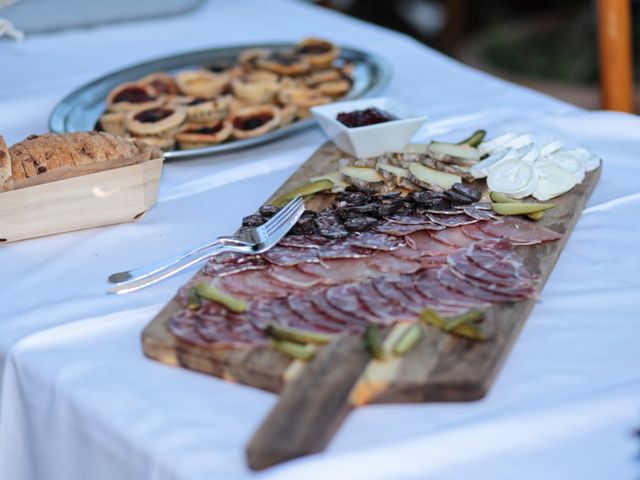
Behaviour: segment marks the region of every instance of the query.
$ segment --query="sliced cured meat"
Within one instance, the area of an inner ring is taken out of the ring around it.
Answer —
[[[196,329],[199,335],[209,342],[215,343],[217,347],[245,347],[265,343],[266,341],[263,331],[255,327],[248,319],[248,314],[234,314],[228,311],[218,312],[214,315],[208,315],[196,312],[194,314],[196,322]]]
[[[320,259],[335,259],[358,258],[364,258],[374,254],[375,250],[361,248],[354,246],[349,240],[351,239],[338,239],[324,245],[318,250],[317,254]]]
[[[454,302],[447,297],[439,296],[433,290],[430,283],[421,282],[416,284],[411,278],[399,280],[393,282],[397,290],[401,291],[404,296],[408,299],[409,303],[418,306],[418,313],[426,308],[430,308],[435,310],[444,315],[456,315],[464,312],[470,309],[468,303]]]
[[[265,307],[271,311],[275,322],[279,324],[296,328],[308,328],[308,322],[290,307],[287,299],[280,298],[278,299],[274,299],[267,303],[265,303]]]
[[[476,204],[468,206],[461,207],[461,210],[467,215],[477,220],[492,220],[496,218],[496,216],[493,211],[482,208],[478,208]]]
[[[279,245],[277,245],[261,255],[271,264],[282,266],[292,266],[304,263],[317,263],[320,261],[318,257],[318,249],[308,248],[287,247]]]
[[[287,286],[281,283],[276,283],[276,281],[268,276],[265,271],[246,271],[223,277],[220,279],[220,283],[225,291],[229,292],[232,295],[247,299],[270,298],[274,298],[286,296],[288,292]]]
[[[404,246],[404,241],[396,236],[372,232],[364,232],[360,233],[357,233],[351,236],[348,241],[352,246],[365,249],[388,251],[396,250]]]
[[[379,318],[377,314],[371,311],[364,305],[360,301],[357,292],[359,284],[348,284],[332,287],[326,290],[326,297],[328,302],[335,308],[343,312],[366,322],[376,322]]]
[[[399,258],[414,259],[420,259],[423,255],[422,251],[406,246],[399,249],[389,252],[394,256]]]
[[[271,265],[265,274],[267,275],[284,285],[290,286],[295,289],[307,289],[321,282],[321,278],[317,276],[308,274],[295,267],[284,267],[273,265]]]
[[[507,278],[514,278],[531,282],[537,281],[538,277],[527,270],[523,263],[514,259],[514,254],[513,247],[506,241],[490,240],[471,244],[466,251],[466,255],[474,264],[496,276]]]
[[[483,232],[496,237],[506,239],[512,243],[518,245],[531,245],[560,239],[562,235],[533,222],[508,216],[492,221],[483,222],[479,227]]]
[[[363,304],[378,317],[387,324],[403,319],[412,320],[416,320],[416,314],[409,309],[404,307],[398,300],[394,300],[381,296],[377,289],[373,285],[372,281],[360,283],[355,290],[361,304]]]
[[[259,270],[267,268],[270,265],[260,255],[244,255],[243,257],[230,259],[230,260],[223,262],[208,261],[204,266],[202,270],[202,273],[209,276],[223,276],[250,270]]]
[[[446,306],[453,307],[458,307],[466,310],[474,308],[485,308],[491,305],[489,300],[471,297],[454,289],[451,289],[442,284],[439,279],[439,271],[448,266],[444,265],[437,268],[429,268],[419,273],[412,279],[414,284],[420,293]]]
[[[416,225],[412,225],[400,224],[386,221],[380,223],[372,228],[376,232],[397,236],[402,236],[416,232],[426,230],[441,230],[447,227],[432,222],[432,223]]]
[[[447,259],[448,265],[455,271],[471,279],[493,285],[505,287],[522,286],[534,286],[533,278],[523,279],[514,275],[501,276],[495,274],[489,270],[481,267],[477,264],[467,255],[467,251],[461,249],[449,255]],[[494,255],[493,260],[499,260]]]
[[[439,282],[448,289],[455,291],[469,298],[491,303],[506,303],[521,300],[520,296],[511,295],[494,292],[489,291],[478,286],[455,275],[447,265],[438,269],[437,276]]]
[[[428,232],[415,232],[406,236],[405,239],[408,245],[412,248],[419,251],[424,255],[441,255],[450,253],[458,248],[450,245],[447,245],[434,239]]]
[[[304,293],[318,310],[337,320],[354,326],[354,328],[360,328],[362,332],[369,322],[361,319],[349,313],[346,313],[340,309],[335,308],[328,300],[325,291],[310,292]]]
[[[380,278],[373,279],[371,283],[379,295],[387,302],[394,304],[401,304],[403,309],[407,310],[415,315],[419,314],[425,307],[423,297],[419,297],[417,299],[403,292],[403,289],[398,286],[397,282],[388,279],[384,277],[378,277]]]
[[[483,241],[481,240],[494,239],[498,237],[486,233],[479,227],[484,223],[482,222],[472,224],[466,225],[460,227],[463,234],[474,240]]]
[[[428,268],[443,265],[447,263],[448,254],[441,254],[443,255],[424,256],[420,258],[420,264],[422,268]]]
[[[359,331],[358,325],[343,322],[338,319],[331,317],[327,311],[321,311],[313,304],[308,295],[292,295],[287,298],[287,303],[292,310],[308,323],[309,327],[321,331],[330,332]]]
[[[367,277],[373,272],[366,263],[358,259],[337,259],[335,260],[324,260],[322,264],[313,264],[311,263],[298,265],[298,268],[305,273],[317,276],[322,279],[322,282],[326,284],[335,284],[348,282]]]
[[[443,226],[448,228],[460,226],[469,224],[477,222],[478,220],[467,215],[463,213],[461,214],[456,214],[452,215],[442,214],[427,213],[426,215],[435,223]]]
[[[418,215],[391,215],[386,217],[385,216],[385,220],[394,223],[405,225],[422,225],[429,224],[433,223],[431,219],[426,216]],[[459,213],[458,211],[454,213]]]
[[[467,246],[474,241],[471,239],[462,232],[462,227],[455,227],[453,228],[448,228],[431,234],[432,238],[440,242],[454,247],[461,248]]]
[[[196,321],[193,312],[185,309],[177,312],[170,318],[167,325],[170,332],[181,340],[191,344],[202,346],[207,346],[209,342],[198,333],[196,327]]]
[[[279,246],[301,248],[318,248],[328,242],[330,241],[325,238],[320,236],[308,235],[288,235],[283,237],[278,244]]]
[[[408,274],[415,272],[421,268],[420,262],[409,258],[403,258],[394,256],[392,253],[384,252],[380,252],[364,260],[372,269],[384,273]]]

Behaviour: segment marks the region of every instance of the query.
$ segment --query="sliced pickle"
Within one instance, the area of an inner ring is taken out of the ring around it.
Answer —
[[[316,348],[312,345],[304,345],[284,340],[276,340],[272,338],[268,340],[272,346],[286,355],[293,358],[306,361],[312,359],[316,353]]]
[[[367,348],[373,357],[379,360],[383,360],[387,357],[386,352],[383,346],[383,339],[380,330],[377,326],[371,325],[366,328],[365,334],[365,341]]]
[[[524,215],[547,210],[556,206],[555,204],[535,203],[498,203],[492,202],[492,209],[497,213],[501,215]]]
[[[247,302],[222,292],[206,282],[200,282],[195,286],[197,294],[201,297],[221,304],[234,312],[239,313],[244,312],[247,307]]]
[[[418,344],[421,339],[423,334],[422,329],[420,325],[416,323],[412,325],[403,332],[402,336],[398,339],[393,348],[393,353],[397,355],[404,355],[408,353]]]
[[[303,185],[281,195],[275,198],[271,203],[277,206],[282,206],[297,196],[305,197],[305,196],[317,193],[321,191],[329,190],[335,185],[332,181],[327,179],[323,179],[312,182]]]
[[[441,316],[434,310],[427,308],[421,312],[419,316],[422,321],[427,324],[452,334],[469,339],[481,341],[485,341],[489,338],[482,328],[472,323],[463,323],[455,327],[450,331],[446,331],[447,324],[447,320]]]
[[[190,310],[196,310],[200,308],[201,306],[201,302],[200,297],[198,294],[197,289],[194,285],[189,291],[187,303],[187,308]]]
[[[486,135],[486,130],[477,130],[471,135],[467,138],[459,142],[460,145],[464,144],[468,145],[472,147],[477,147],[481,144],[484,139]]]
[[[303,344],[309,343],[320,344],[326,344],[332,341],[333,337],[322,333],[290,327],[274,323],[270,323],[265,330],[269,336],[277,340],[283,340]]]
[[[535,221],[537,221],[541,220],[544,216],[544,211],[537,211],[539,212],[534,212],[530,214],[527,215],[527,217]]]
[[[463,325],[477,322],[481,321],[484,317],[484,312],[481,310],[471,310],[460,315],[446,319],[446,323],[444,327],[444,330],[449,332]]]
[[[492,202],[499,203],[522,203],[502,193],[492,191],[490,194],[490,198]],[[541,220],[544,216],[544,211],[538,211],[525,215],[529,218],[535,221]]]

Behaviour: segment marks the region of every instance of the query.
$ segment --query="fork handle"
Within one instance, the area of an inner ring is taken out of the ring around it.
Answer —
[[[226,251],[231,251],[223,244],[214,242],[209,248],[203,249],[199,249],[192,257],[186,256],[187,261],[182,260],[166,268],[161,269],[153,273],[140,278],[136,278],[130,281],[116,285],[107,291],[108,293],[123,294],[133,292],[154,284],[159,282],[182,271],[191,266],[201,262],[212,256],[222,253]]]

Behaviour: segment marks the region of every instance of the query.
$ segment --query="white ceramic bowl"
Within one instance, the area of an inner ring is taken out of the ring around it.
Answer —
[[[407,145],[412,137],[426,120],[426,116],[416,117],[407,109],[394,100],[388,97],[379,97],[334,103],[311,108],[312,114],[334,143],[344,152],[359,158],[373,157],[389,152],[400,151]],[[352,128],[347,127],[335,118],[340,113],[366,109],[370,107],[376,107],[393,115],[399,119],[372,125]]]

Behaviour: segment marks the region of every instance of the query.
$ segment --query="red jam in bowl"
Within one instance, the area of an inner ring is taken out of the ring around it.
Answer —
[[[371,107],[364,110],[357,110],[350,112],[339,113],[336,118],[340,122],[349,128],[353,128],[371,125],[397,120],[398,118],[391,114],[383,110],[381,110],[375,107]]]

